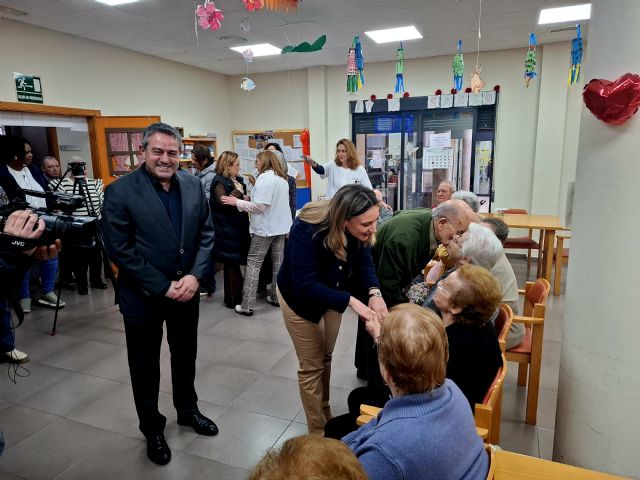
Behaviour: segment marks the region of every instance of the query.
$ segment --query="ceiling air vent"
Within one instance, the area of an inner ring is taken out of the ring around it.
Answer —
[[[569,25],[567,26],[547,28],[548,33],[558,33],[568,31],[575,31],[576,29],[575,25]]]
[[[218,37],[218,39],[223,42],[234,43],[247,43],[247,39],[248,38],[237,35],[222,35]]]

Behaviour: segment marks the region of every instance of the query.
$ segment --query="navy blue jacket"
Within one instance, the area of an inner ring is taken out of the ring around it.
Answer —
[[[20,188],[14,177],[10,173],[6,164],[2,164],[0,167],[0,185],[5,191],[9,199],[19,198],[25,201],[25,196],[20,189]],[[34,165],[32,164],[27,167],[30,171],[33,177],[42,187],[45,192],[49,190],[48,182],[46,180],[42,171]]]
[[[347,233],[348,242],[347,249],[347,262],[341,262],[323,244],[327,232],[318,232],[318,227],[298,219],[294,221],[284,253],[284,259],[278,274],[278,287],[286,303],[297,315],[314,323],[318,323],[326,310],[344,312],[348,305],[351,291],[365,291],[373,287],[379,288],[379,282],[376,276],[369,246],[365,246]]]

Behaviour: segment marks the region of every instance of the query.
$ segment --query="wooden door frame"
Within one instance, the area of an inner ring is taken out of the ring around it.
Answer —
[[[0,101],[0,111],[6,111],[18,113],[28,113],[65,116],[85,117],[87,121],[91,153],[91,161],[94,172],[101,172],[99,162],[99,157],[96,134],[96,118],[102,116],[100,110],[95,110],[35,104],[12,102],[4,102]],[[59,151],[55,153],[59,156]]]

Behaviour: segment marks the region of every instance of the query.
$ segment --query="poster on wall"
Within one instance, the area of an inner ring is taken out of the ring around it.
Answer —
[[[422,160],[423,164],[422,166],[423,170],[444,169],[450,168],[452,159],[453,150],[450,148],[437,148],[423,147],[423,156]]]

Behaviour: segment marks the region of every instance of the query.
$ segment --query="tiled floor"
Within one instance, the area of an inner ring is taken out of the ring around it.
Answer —
[[[201,410],[216,421],[221,433],[214,438],[197,436],[192,430],[177,425],[172,403],[168,348],[164,343],[162,356],[161,411],[168,419],[165,435],[173,451],[173,459],[168,466],[158,467],[146,459],[144,439],[139,431],[129,381],[123,324],[111,291],[92,290],[89,296],[81,297],[69,290],[63,293],[67,306],[60,314],[58,334],[51,337],[52,311],[36,308],[17,331],[17,347],[29,353],[32,360],[26,366],[30,374],[13,384],[7,376],[7,364],[0,364],[0,429],[4,431],[6,446],[0,461],[0,479],[125,479],[144,478],[171,479],[243,479],[247,471],[269,448],[306,431],[296,378],[297,363],[291,342],[280,316],[280,310],[260,301],[253,317],[241,317],[223,306],[220,292],[201,302],[197,384]],[[557,389],[563,297],[550,297],[545,333],[541,387],[537,427],[523,425],[526,389],[516,386],[515,364],[510,364],[504,391],[502,418],[501,445],[505,449],[545,458],[551,458]],[[347,394],[362,383],[355,376],[353,364],[356,318],[352,313],[344,317],[334,357],[332,379],[332,406],[334,414],[345,413]],[[523,283],[527,272],[522,260],[514,260],[519,283]]]

